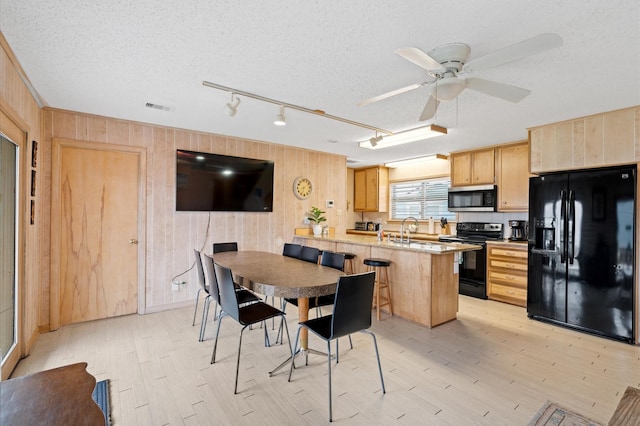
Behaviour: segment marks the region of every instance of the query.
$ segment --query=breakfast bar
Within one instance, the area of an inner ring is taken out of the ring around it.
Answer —
[[[300,235],[294,236],[294,243],[315,247],[324,250],[355,253],[354,272],[358,273],[366,270],[363,259],[372,257],[388,259],[392,262],[389,271],[394,314],[406,319],[431,328],[455,319],[458,311],[458,275],[460,252],[482,249],[476,245],[456,243],[441,243],[428,241],[396,242],[385,239],[379,242],[376,237],[347,234],[326,237]]]

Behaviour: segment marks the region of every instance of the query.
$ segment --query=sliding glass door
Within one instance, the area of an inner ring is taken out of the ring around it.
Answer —
[[[18,181],[17,177],[18,167],[18,146],[0,134],[0,233],[1,237],[0,242],[0,356],[4,373],[5,364],[17,349],[18,338],[17,329],[17,261],[16,257],[17,249],[17,209]],[[10,371],[13,366],[6,366]]]

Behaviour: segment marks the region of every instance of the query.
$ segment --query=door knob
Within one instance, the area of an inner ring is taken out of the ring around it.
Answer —
[[[138,244],[138,240],[136,239],[130,239],[129,242],[129,244],[133,245],[137,245]]]

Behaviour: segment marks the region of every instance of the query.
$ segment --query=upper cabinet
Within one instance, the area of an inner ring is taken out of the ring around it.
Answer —
[[[640,107],[632,107],[573,120],[541,126],[529,129],[529,133],[531,150],[530,169],[532,173],[539,173],[572,169],[598,167],[640,162],[640,113]]]
[[[522,143],[502,146],[497,148],[496,166],[497,171],[498,211],[511,212],[528,211],[529,161],[529,149],[527,141]]]
[[[388,197],[389,177],[388,168],[379,166],[354,170],[354,211],[375,212],[388,212]]]
[[[478,185],[491,184],[495,183],[495,151],[493,148],[474,151],[470,151],[451,154],[451,186],[457,186]]]

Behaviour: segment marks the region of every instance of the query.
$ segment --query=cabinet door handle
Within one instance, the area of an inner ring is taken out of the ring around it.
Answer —
[[[514,264],[506,263],[505,266],[509,268],[515,268],[515,265]]]
[[[510,280],[514,280],[515,278],[514,276],[510,275],[505,275],[505,278]]]
[[[515,293],[515,291],[511,290],[510,290],[505,291],[509,294],[510,294],[514,295]]]
[[[509,256],[514,256],[514,252],[513,252],[508,251],[504,253]]]

